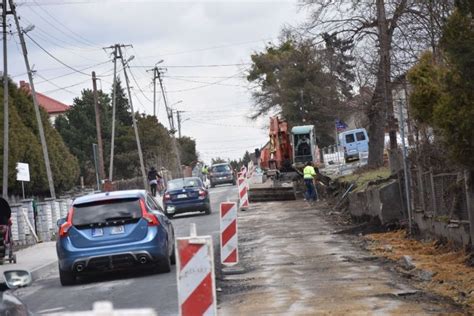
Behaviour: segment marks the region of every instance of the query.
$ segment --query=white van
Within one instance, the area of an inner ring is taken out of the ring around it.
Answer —
[[[344,153],[345,161],[347,162],[352,159],[359,159],[359,153],[364,152],[368,152],[368,148],[369,140],[366,130],[362,128],[357,129],[345,131],[339,134],[339,140],[340,144],[344,149]]]

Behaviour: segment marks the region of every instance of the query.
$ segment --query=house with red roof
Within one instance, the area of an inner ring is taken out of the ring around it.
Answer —
[[[37,101],[42,108],[47,112],[49,116],[50,122],[54,124],[55,119],[60,115],[65,114],[69,110],[70,106],[63,103],[50,97],[38,92],[36,92]],[[20,88],[30,93],[30,84],[24,81],[20,81]]]

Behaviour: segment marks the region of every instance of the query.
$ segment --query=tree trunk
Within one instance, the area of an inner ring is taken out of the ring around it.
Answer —
[[[383,166],[384,156],[384,140],[386,116],[386,111],[384,111],[383,92],[383,77],[380,64],[383,62],[380,60],[377,75],[376,85],[374,93],[372,97],[367,115],[369,120],[368,135],[369,133],[369,152],[368,163],[369,167],[377,168],[378,167]]]
[[[379,61],[376,85],[368,115],[369,119],[369,135],[370,139],[369,148],[369,155],[368,166],[375,168],[383,165],[384,140],[385,134],[385,128],[388,121],[390,124],[389,128],[390,142],[390,148],[395,150],[397,146],[396,139],[396,133],[394,132],[393,111],[393,102],[391,90],[391,78],[390,80],[391,64],[390,53],[392,36],[388,26],[388,22],[386,17],[384,0],[376,0],[377,12],[377,22],[379,45]]]

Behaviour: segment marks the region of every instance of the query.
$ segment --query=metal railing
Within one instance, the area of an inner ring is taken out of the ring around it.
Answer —
[[[440,173],[436,174],[432,170],[424,171],[419,169],[411,170],[411,202],[414,210],[423,211],[426,215],[441,219],[452,220],[468,221],[469,217],[468,212],[467,189],[465,176],[463,172]]]

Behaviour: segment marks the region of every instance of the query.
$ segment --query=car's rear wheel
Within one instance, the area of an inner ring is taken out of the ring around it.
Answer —
[[[171,258],[170,256],[166,256],[166,257],[159,260],[155,269],[156,272],[159,273],[167,273],[171,271]]]
[[[60,268],[59,270],[60,282],[62,286],[68,286],[76,284],[76,276],[72,273],[74,272],[66,271],[62,271]]]
[[[206,208],[205,213],[206,215],[210,215],[212,212],[210,206]]]
[[[170,261],[171,265],[175,265],[176,263],[176,258],[175,247],[173,247],[172,255],[170,257]]]
[[[211,182],[210,184],[211,188],[215,188],[215,184]]]

